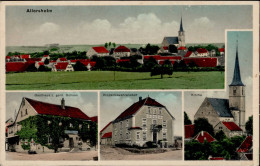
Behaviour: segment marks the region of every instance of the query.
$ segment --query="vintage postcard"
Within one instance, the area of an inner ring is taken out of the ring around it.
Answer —
[[[259,165],[259,13],[259,2],[217,2],[133,1],[48,1],[20,2],[0,2],[0,56],[0,124],[1,129],[0,142],[0,166],[85,165],[147,165],[183,166],[192,165],[206,166],[210,165],[219,166],[255,166]]]

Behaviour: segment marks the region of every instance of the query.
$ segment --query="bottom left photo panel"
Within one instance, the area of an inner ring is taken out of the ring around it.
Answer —
[[[6,95],[6,118],[5,123],[6,127],[5,134],[6,137],[5,142],[6,160],[98,160],[98,115],[97,106],[98,94],[94,92],[43,92],[39,93],[35,92],[8,92]]]

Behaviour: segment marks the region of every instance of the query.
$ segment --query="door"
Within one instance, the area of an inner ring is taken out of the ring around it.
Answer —
[[[153,142],[156,143],[157,143],[157,132],[154,131],[153,134]]]
[[[74,148],[74,143],[73,138],[69,138],[69,145],[70,149]]]

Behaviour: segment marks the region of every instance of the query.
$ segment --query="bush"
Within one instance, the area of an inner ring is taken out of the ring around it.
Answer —
[[[147,148],[157,148],[157,146],[154,142],[150,141],[149,141],[145,143],[147,146]]]

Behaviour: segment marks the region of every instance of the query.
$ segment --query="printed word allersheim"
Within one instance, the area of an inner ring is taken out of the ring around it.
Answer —
[[[27,9],[26,12],[29,13],[52,13],[52,10],[50,9]]]

